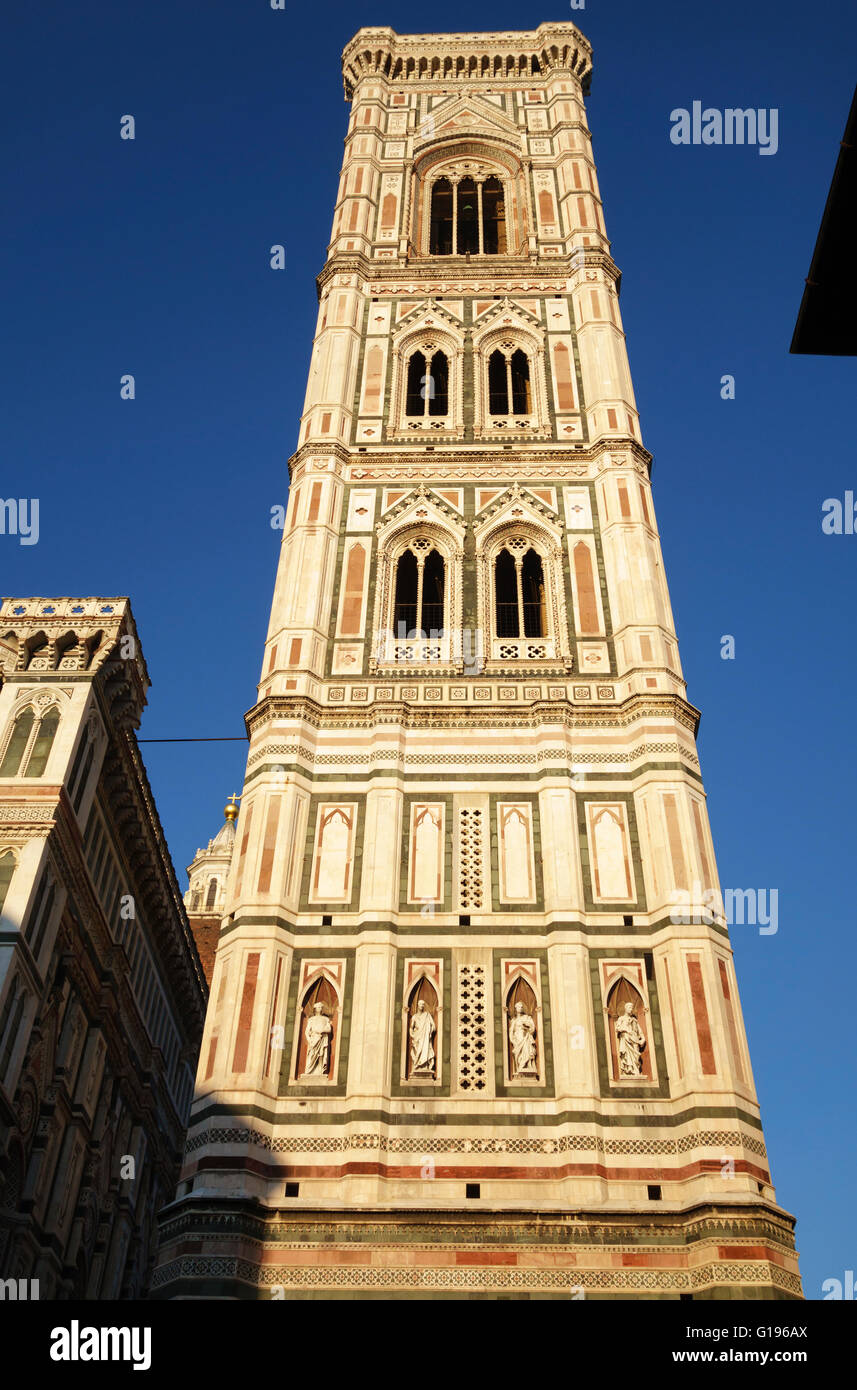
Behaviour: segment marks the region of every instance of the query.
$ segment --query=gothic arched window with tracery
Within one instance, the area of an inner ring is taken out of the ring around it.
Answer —
[[[398,558],[395,571],[393,631],[397,637],[404,638],[417,633],[426,635],[439,633],[444,630],[446,573],[444,559],[429,539],[421,537],[411,542]]]
[[[13,777],[19,775],[27,777],[39,777],[44,773],[48,757],[54,742],[60,718],[58,709],[53,707],[44,712],[37,721],[35,711],[28,705],[15,719],[0,765],[0,776]]]
[[[405,413],[407,417],[446,416],[449,412],[449,360],[444,352],[427,347],[426,351],[418,350],[413,353],[408,362],[407,372]]]
[[[497,637],[547,637],[548,628],[544,568],[541,555],[525,537],[516,537],[507,541],[499,551],[494,562],[495,618]]]
[[[529,356],[521,349],[508,345],[494,350],[488,359],[488,387],[489,415],[529,415],[532,411],[532,396]]]

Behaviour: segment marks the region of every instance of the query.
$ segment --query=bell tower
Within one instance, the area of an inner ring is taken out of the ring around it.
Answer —
[[[776,1204],[755,1094],[695,744],[698,714],[686,696],[619,308],[619,271],[610,254],[584,102],[591,74],[591,47],[572,23],[522,32],[400,36],[388,28],[361,29],[342,55],[349,123],[327,260],[318,278],[319,310],[257,703],[247,716],[250,747],[181,1186],[163,1221],[157,1295],[249,1297],[376,1296],[801,1297],[791,1217]]]

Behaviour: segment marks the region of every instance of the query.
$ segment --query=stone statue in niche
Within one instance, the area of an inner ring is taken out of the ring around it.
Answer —
[[[615,1029],[616,1034],[620,1076],[638,1077],[643,1074],[642,1052],[647,1047],[647,1041],[638,1021],[633,1003],[629,1001],[624,1004],[622,1013],[616,1018]]]
[[[514,1064],[513,1078],[524,1077],[538,1077],[537,1052],[535,1038],[536,1028],[532,1016],[525,1012],[524,1004],[516,1001],[509,1025],[509,1039]]]
[[[322,1003],[314,1003],[313,1012],[307,1020],[305,1031],[306,1050],[305,1067],[302,1076],[326,1076],[329,1070],[331,1037],[333,1029],[330,1020],[325,1014]]]
[[[435,1077],[435,1054],[433,1039],[436,1029],[434,1021],[424,1001],[420,999],[411,1020],[409,1032],[410,1036],[410,1075],[420,1074]]]

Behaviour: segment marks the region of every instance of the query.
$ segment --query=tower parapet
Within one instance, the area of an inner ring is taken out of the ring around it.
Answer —
[[[399,35],[390,27],[361,27],[343,52],[342,67],[346,100],[353,100],[361,80],[382,78],[396,84],[433,82],[466,83],[469,88],[485,83],[520,83],[521,78],[542,77],[558,71],[569,72],[581,82],[584,95],[588,94],[592,65],[592,48],[581,32],[571,23],[542,23],[536,30],[477,33]]]

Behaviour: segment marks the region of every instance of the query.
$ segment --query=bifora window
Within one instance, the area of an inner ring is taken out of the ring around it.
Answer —
[[[405,413],[407,417],[447,416],[449,407],[449,362],[445,353],[430,349],[425,352],[419,350],[413,353],[408,362]]]
[[[486,179],[463,178],[453,181],[443,177],[433,184],[431,194],[430,253],[436,255],[490,255],[505,254],[507,249],[504,185],[494,176]]]
[[[395,576],[393,630],[396,637],[401,639],[416,634],[440,633],[444,629],[445,585],[445,568],[443,559],[428,539],[420,538],[413,541],[398,559]]]
[[[521,349],[503,348],[491,353],[488,365],[489,415],[529,415],[532,410],[532,400],[529,359]]]
[[[496,637],[546,637],[548,632],[544,574],[541,556],[525,537],[508,540],[498,554],[494,564]]]
[[[17,716],[0,765],[0,776],[40,777],[44,772],[59,724],[59,711],[54,707],[45,712],[37,722],[33,708],[28,706]],[[24,762],[25,753],[29,754]]]

